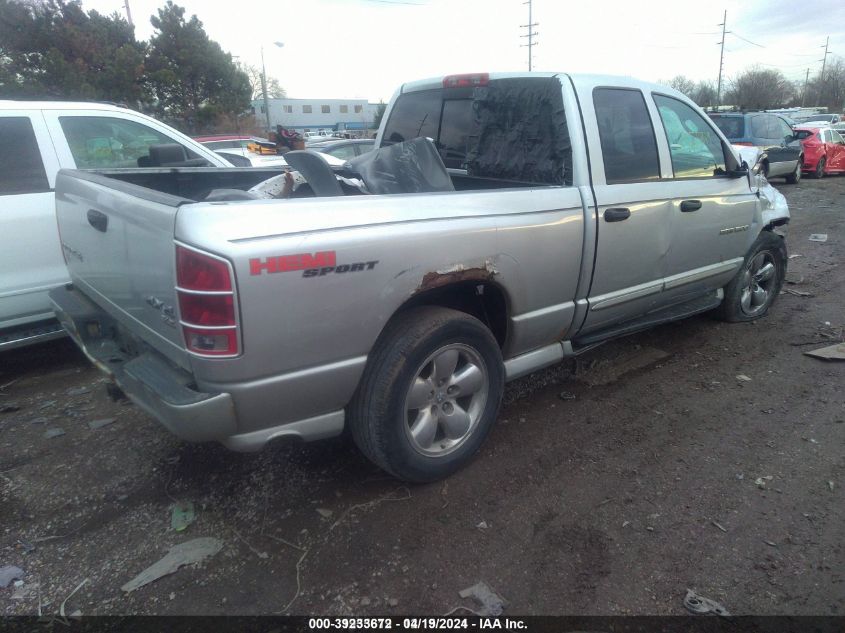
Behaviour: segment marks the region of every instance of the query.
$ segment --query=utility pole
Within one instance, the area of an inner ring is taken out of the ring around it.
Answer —
[[[826,43],[824,47],[825,51],[824,56],[822,60],[823,64],[820,78],[822,83],[824,83],[825,75],[826,59],[829,53],[828,49],[829,41],[829,35],[826,39]]]
[[[802,93],[802,98],[801,107],[803,108],[805,105],[805,101],[808,83],[810,69],[808,68],[807,67],[804,87]]]
[[[528,5],[529,11],[529,17],[528,24],[523,25],[519,28],[527,28],[527,34],[521,35],[521,37],[528,37],[528,45],[520,45],[528,47],[528,70],[533,71],[533,62],[532,58],[533,48],[537,43],[532,39],[539,34],[532,29],[539,24],[534,22],[533,21],[533,0],[529,0],[523,3]]]
[[[717,110],[721,103],[721,97],[722,75],[723,69],[724,47],[726,31],[726,9],[724,12],[723,22],[719,25],[723,27],[722,34],[722,38],[719,43],[721,47],[720,52],[720,64],[717,87]]]
[[[129,0],[124,0],[125,7],[127,15],[127,17],[129,25],[134,27],[130,9]]]
[[[267,133],[270,134],[270,122],[269,103],[267,87],[266,70],[264,58],[263,45],[261,47],[261,54],[262,68],[261,81],[264,105]]]

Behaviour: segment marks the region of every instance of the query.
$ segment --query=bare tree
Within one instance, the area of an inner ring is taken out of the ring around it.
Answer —
[[[695,89],[695,82],[683,75],[678,75],[667,81],[658,82],[667,85],[689,97],[692,98],[692,94]]]
[[[771,69],[762,69],[756,66],[741,73],[730,82],[730,88],[725,96],[727,101],[734,105],[749,109],[766,109],[780,107],[789,103],[794,95],[794,87],[779,70]]]
[[[251,100],[255,100],[263,98],[262,84],[261,79],[261,70],[257,67],[245,64],[240,64],[241,69],[246,73],[249,79],[252,90]],[[286,97],[286,91],[281,86],[278,79],[268,75],[267,78],[267,88],[268,98],[278,99]]]
[[[826,65],[824,77],[819,76],[809,82],[805,103],[810,106],[826,106],[830,112],[842,112],[845,107],[845,62],[841,59],[836,59]]]
[[[704,81],[699,81],[696,85],[690,97],[695,103],[703,108],[716,106],[717,98],[717,91],[712,82]]]

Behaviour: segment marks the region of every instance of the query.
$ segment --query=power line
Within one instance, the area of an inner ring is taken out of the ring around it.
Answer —
[[[761,48],[766,48],[766,46],[758,44],[749,40],[734,31],[729,32],[729,33],[742,40],[748,43]]]

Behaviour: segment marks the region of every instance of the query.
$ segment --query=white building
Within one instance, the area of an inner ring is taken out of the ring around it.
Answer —
[[[268,99],[271,130],[277,125],[302,132],[322,130],[364,130],[371,129],[378,105],[359,99]],[[252,101],[253,110],[258,121],[263,124],[266,120],[263,98]]]

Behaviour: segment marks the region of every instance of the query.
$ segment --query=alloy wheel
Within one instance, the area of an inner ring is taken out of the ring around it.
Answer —
[[[747,265],[744,273],[742,290],[740,298],[741,310],[748,316],[754,316],[765,310],[773,297],[776,286],[776,274],[777,270],[774,257],[770,251],[761,251],[754,256]]]
[[[471,347],[457,343],[444,346],[430,355],[418,368],[405,399],[405,429],[411,444],[416,451],[426,456],[441,457],[454,451],[468,439],[476,428],[484,411],[489,392],[489,377],[487,368],[481,356]]]

